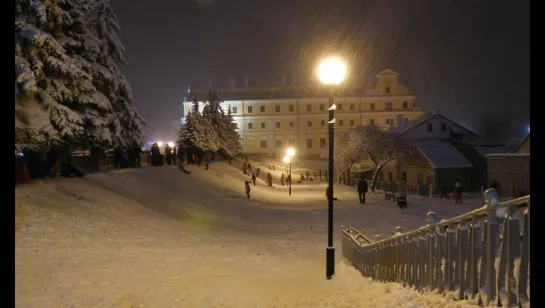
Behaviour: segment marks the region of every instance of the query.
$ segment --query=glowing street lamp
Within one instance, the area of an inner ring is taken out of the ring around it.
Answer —
[[[292,192],[291,185],[292,181],[291,170],[291,165],[292,157],[294,157],[295,153],[295,149],[290,147],[291,148],[288,148],[286,152],[287,155],[288,156],[284,157],[284,162],[289,163],[289,171],[288,175],[289,177],[289,181],[288,185],[289,187],[288,189],[290,197],[291,195],[291,190]]]
[[[158,141],[157,144],[159,147],[162,147],[163,143],[162,141]]]
[[[329,161],[328,172],[329,174],[328,183],[328,246],[326,249],[326,279],[332,279],[334,272],[334,254],[335,252],[333,244],[333,176],[334,162],[333,158],[334,154],[334,146],[335,120],[334,114],[336,109],[333,99],[332,91],[329,95],[329,120],[328,124],[329,146]],[[328,58],[319,65],[317,73],[320,80],[324,85],[334,86],[340,84],[345,79],[346,73],[346,67],[340,59],[336,58]]]

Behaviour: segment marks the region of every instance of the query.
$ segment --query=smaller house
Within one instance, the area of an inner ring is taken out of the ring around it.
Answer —
[[[488,170],[488,178],[490,182],[497,181],[500,185],[500,196],[505,197],[517,197],[526,195],[530,193],[530,135],[528,134],[520,144],[516,148],[513,154],[507,152],[490,154],[486,155],[486,158]]]

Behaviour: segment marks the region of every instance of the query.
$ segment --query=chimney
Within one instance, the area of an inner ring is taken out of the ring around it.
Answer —
[[[235,87],[235,80],[232,76],[230,79],[230,87],[234,89]]]
[[[212,89],[212,80],[210,77],[208,80],[208,89]]]
[[[249,87],[249,81],[248,77],[245,77],[245,87]]]
[[[281,85],[284,86],[285,86],[285,76],[286,75],[282,76],[281,81]]]
[[[435,109],[433,109],[432,115],[437,115],[440,113]]]

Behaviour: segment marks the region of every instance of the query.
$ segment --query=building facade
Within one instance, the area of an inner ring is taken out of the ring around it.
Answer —
[[[329,92],[323,88],[295,88],[281,87],[279,88],[250,88],[217,90],[218,95],[223,102],[221,107],[225,110],[230,108],[239,130],[243,151],[247,154],[258,154],[270,156],[282,156],[288,146],[296,148],[298,156],[319,157],[327,146],[328,96]],[[361,125],[375,125],[386,128],[391,128],[423,116],[424,112],[417,105],[415,95],[398,81],[399,74],[389,68],[377,74],[375,84],[367,89],[340,89],[333,93],[336,110],[337,132]],[[191,90],[184,101],[182,121],[192,106],[194,97],[201,101],[206,100],[208,91]]]

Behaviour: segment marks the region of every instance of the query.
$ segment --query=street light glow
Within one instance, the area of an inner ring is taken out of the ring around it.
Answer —
[[[290,157],[289,156],[285,156],[283,159],[283,162],[287,164],[288,163],[290,162]]]
[[[295,150],[292,148],[288,148],[286,154],[287,152],[287,156],[289,157],[293,157],[295,154]]]
[[[163,144],[163,142],[162,141],[158,141],[157,144],[160,148]]]
[[[174,143],[172,142],[168,142],[168,144],[170,147],[174,147]]]
[[[318,76],[321,82],[326,85],[330,84],[337,85],[341,83],[344,79],[346,75],[346,67],[344,63],[340,59],[336,58],[329,58],[320,63],[318,70]]]

